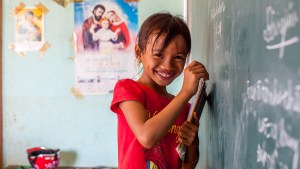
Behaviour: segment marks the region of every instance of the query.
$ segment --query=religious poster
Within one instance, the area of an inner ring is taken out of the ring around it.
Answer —
[[[15,29],[15,51],[37,51],[43,46],[44,42],[44,17],[43,10],[39,8],[35,7],[25,7],[17,13],[16,12],[15,19],[16,26]]]
[[[92,95],[105,94],[113,91],[114,84],[120,79],[127,78],[134,78],[137,74],[135,63],[134,47],[135,43],[138,26],[137,7],[137,3],[135,2],[128,3],[123,0],[99,0],[93,1],[74,3],[75,33],[75,79],[76,89],[83,95]]]

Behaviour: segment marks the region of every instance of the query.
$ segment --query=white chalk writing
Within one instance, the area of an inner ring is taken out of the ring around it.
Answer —
[[[263,167],[270,169],[275,169],[278,167],[275,165],[279,164],[280,168],[284,169],[288,169],[288,165],[281,161],[277,163],[279,156],[278,149],[283,147],[291,149],[293,152],[293,156],[292,169],[296,169],[298,168],[299,158],[299,140],[290,136],[287,132],[285,128],[285,122],[282,118],[279,123],[270,122],[268,118],[261,118],[263,119],[258,119],[258,131],[268,138],[274,139],[276,143],[275,146],[274,150],[270,155],[265,149],[265,144],[263,143],[262,145],[258,144],[257,153],[257,162],[262,163]]]
[[[221,0],[217,0],[219,1],[216,1],[214,6],[212,7],[211,12],[211,20],[213,20],[217,16],[225,11],[225,6],[223,0],[221,3]]]
[[[215,26],[215,31],[216,35],[220,36],[221,38],[222,34],[222,30],[223,28],[221,20],[218,24],[215,24],[214,28]]]
[[[219,23],[215,23],[214,26],[214,40],[215,48],[215,52],[220,48],[220,44],[222,39],[222,22],[220,21]]]
[[[221,47],[223,36],[222,38],[223,27],[222,18],[218,18],[217,16],[222,14],[225,10],[225,5],[223,1],[224,0],[218,0],[214,2],[211,4],[213,5],[209,4],[211,10],[210,11],[210,16],[211,20],[214,20],[213,25],[214,44],[214,51],[217,52]]]
[[[266,9],[266,29],[264,29],[263,33],[263,37],[265,41],[269,43],[273,41],[276,37],[280,35],[281,39],[280,43],[271,45],[267,45],[266,48],[270,50],[275,49],[279,49],[279,57],[281,60],[284,56],[284,53],[285,47],[296,43],[299,41],[299,37],[295,36],[289,39],[286,39],[287,31],[290,28],[295,27],[299,20],[298,15],[296,10],[293,10],[293,4],[291,1],[288,6],[288,9],[286,13],[283,17],[278,16],[280,12],[276,13],[276,11],[272,8],[274,7],[268,6]]]
[[[263,80],[265,81],[258,80],[257,82],[250,86],[250,82],[248,80],[247,83],[247,97],[248,99],[252,99],[254,101],[261,101],[267,104],[274,106],[278,105],[279,106],[283,107],[285,110],[290,111],[294,111],[298,113],[300,113],[300,84],[299,84],[294,87],[292,87],[292,81],[288,79],[286,86],[279,86],[278,81],[277,79],[274,79],[272,83],[267,79]]]
[[[259,113],[251,106],[245,107],[247,116],[251,114],[255,117],[258,117],[257,126],[258,132],[262,134],[266,139],[263,139],[262,142],[257,145],[257,163],[260,163],[264,168],[273,169],[298,169],[299,163],[299,146],[300,141],[296,138],[290,135],[288,131],[291,130],[292,125],[286,125],[284,118],[281,118],[277,121],[270,121],[268,117],[261,117],[257,115]],[[296,85],[293,84],[292,80],[287,80],[283,82],[279,83],[277,79],[270,80],[266,78],[267,79],[261,80],[257,80],[254,84],[250,85],[250,81],[247,81],[247,90],[245,99],[246,102],[253,101],[259,102],[267,104],[274,106],[279,106],[288,111],[292,111],[300,113],[300,84]],[[291,162],[285,160],[283,156],[279,154],[282,148],[288,149],[293,153],[288,156],[292,157]],[[273,149],[269,146],[268,141],[273,140],[275,144],[274,143]]]

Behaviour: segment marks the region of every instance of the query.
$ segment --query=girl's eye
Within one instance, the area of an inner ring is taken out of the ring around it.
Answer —
[[[174,57],[176,58],[174,59],[178,59],[183,60],[186,58],[183,56],[178,55]]]
[[[153,55],[157,57],[162,57],[162,54],[160,53],[154,53]]]

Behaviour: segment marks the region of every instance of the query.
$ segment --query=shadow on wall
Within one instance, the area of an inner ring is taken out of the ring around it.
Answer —
[[[60,163],[67,166],[74,166],[75,162],[76,162],[76,158],[77,156],[75,151],[61,151],[61,156]]]

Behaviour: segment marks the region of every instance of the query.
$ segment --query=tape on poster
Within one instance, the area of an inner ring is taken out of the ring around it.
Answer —
[[[16,15],[26,7],[25,3],[21,2],[18,6],[14,8],[11,12],[12,15]]]
[[[55,2],[60,5],[64,7],[66,7],[68,4],[67,0],[52,0]]]
[[[72,61],[75,61],[75,56],[71,56],[68,58]]]
[[[34,6],[37,6],[35,7],[42,11],[43,14],[46,14],[50,11],[41,3],[38,4]]]
[[[83,95],[81,94],[79,90],[74,87],[72,89],[71,87],[71,92],[75,97],[79,99],[83,99]]]
[[[10,49],[8,50],[12,50],[16,52],[15,53],[22,57],[26,56],[25,55],[25,52],[21,51],[16,51],[15,48],[15,43],[11,43],[8,48]]]
[[[44,54],[51,46],[51,44],[50,43],[46,41],[43,45],[39,50],[39,54],[40,56],[44,55]]]
[[[72,35],[70,41],[71,47],[75,52],[76,54],[77,52],[77,45],[76,41],[77,43],[77,38],[76,33],[72,33],[74,34]]]
[[[79,2],[84,2],[84,0],[68,0],[71,2],[76,2],[74,3]]]

